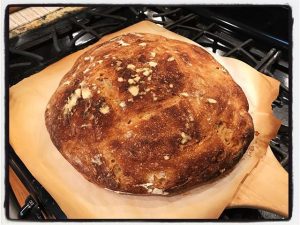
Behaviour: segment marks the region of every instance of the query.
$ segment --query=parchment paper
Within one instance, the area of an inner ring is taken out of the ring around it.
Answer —
[[[234,59],[213,55],[231,74],[233,78],[241,87],[245,93],[250,105],[250,112],[254,121],[255,130],[260,133],[254,140],[242,159],[230,174],[214,182],[196,188],[182,194],[170,197],[162,196],[139,196],[118,194],[99,187],[89,182],[66,161],[52,143],[45,126],[44,117],[44,112],[49,99],[56,89],[62,77],[72,66],[74,62],[87,48],[68,56],[46,68],[42,71],[27,78],[10,88],[9,109],[10,142],[15,151],[32,174],[54,198],[68,218],[182,218],[217,218],[232,199],[242,181],[251,171],[265,153],[270,139],[276,135],[280,122],[272,115],[271,104],[278,94],[279,82],[258,72],[246,64]],[[153,23],[144,21],[118,32],[102,38],[98,43],[108,40],[123,33],[134,32],[140,32],[157,34],[195,44],[190,40],[169,31]]]

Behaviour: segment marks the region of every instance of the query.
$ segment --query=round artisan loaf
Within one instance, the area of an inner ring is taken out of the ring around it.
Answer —
[[[233,80],[230,75],[209,53],[197,46],[151,34],[131,33],[118,37],[94,47],[80,56],[72,68],[63,78],[50,100],[45,113],[46,125],[53,143],[61,153],[86,179],[105,188],[117,191],[140,194],[170,194],[209,181],[234,167],[253,139],[254,131],[252,119],[248,112],[248,102],[242,90]]]

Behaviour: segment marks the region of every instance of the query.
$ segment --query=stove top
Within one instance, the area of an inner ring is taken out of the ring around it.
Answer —
[[[83,48],[95,42],[105,35],[121,29],[143,20],[149,20],[198,43],[213,52],[221,55],[236,58],[245,62],[259,71],[280,81],[280,94],[272,106],[274,114],[282,121],[282,125],[276,138],[271,141],[271,148],[276,157],[285,169],[289,171],[289,145],[291,141],[290,122],[290,88],[291,84],[289,63],[291,54],[289,40],[289,32],[290,9],[286,7],[257,7],[251,6],[247,7],[233,6],[229,7],[197,6],[172,7],[158,6],[110,6],[106,5],[87,8],[75,15],[70,16],[45,26],[9,40],[9,59],[7,70],[9,74],[7,78],[9,86],[13,85],[28,76],[41,70],[52,63],[71,53]],[[220,219],[224,220],[231,219],[276,219],[281,218],[276,215],[257,210],[243,209],[225,210]],[[9,154],[9,164],[16,168],[24,166],[21,162],[16,159],[16,155]],[[24,179],[34,179],[24,167],[27,174]],[[280,19],[274,15],[281,15]]]

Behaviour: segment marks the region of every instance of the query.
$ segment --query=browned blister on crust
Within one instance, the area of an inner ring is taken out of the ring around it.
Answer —
[[[46,125],[53,143],[65,158],[90,181],[103,187],[117,191],[140,194],[168,194],[210,181],[233,168],[245,151],[253,138],[254,129],[251,117],[248,112],[247,100],[241,88],[234,82],[228,72],[209,54],[199,47],[179,41],[152,34],[132,33],[118,37],[94,47],[80,56],[72,68],[63,78],[50,100],[45,113]]]

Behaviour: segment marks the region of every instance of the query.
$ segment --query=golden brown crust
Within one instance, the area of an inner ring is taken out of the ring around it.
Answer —
[[[206,182],[229,170],[238,162],[253,138],[253,122],[248,112],[248,103],[243,91],[232,79],[228,72],[205,51],[196,46],[157,35],[139,33],[123,35],[94,47],[80,56],[71,70],[63,78],[58,88],[50,100],[45,113],[46,125],[53,143],[65,158],[90,181],[106,188],[118,191],[140,194],[167,194]]]

